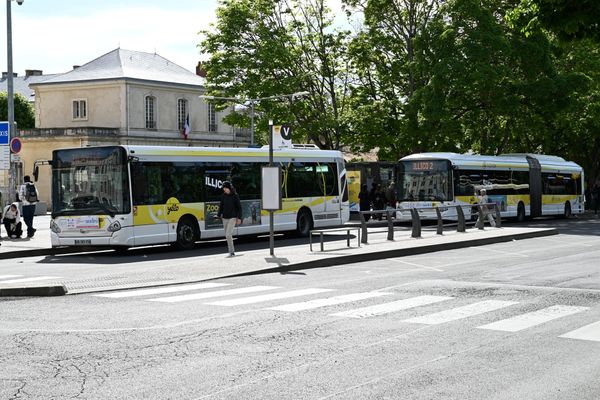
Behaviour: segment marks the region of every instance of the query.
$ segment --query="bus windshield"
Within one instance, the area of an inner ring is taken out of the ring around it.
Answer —
[[[54,217],[62,215],[90,215],[105,214],[110,215],[130,213],[130,202],[126,152],[123,147],[104,147],[58,150],[53,153],[53,192],[52,213]]]
[[[452,199],[450,191],[450,173],[449,162],[445,160],[407,160],[400,162],[399,175],[399,201],[448,201]]]

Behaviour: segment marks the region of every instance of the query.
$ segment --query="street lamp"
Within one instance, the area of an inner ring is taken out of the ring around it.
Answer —
[[[9,133],[9,142],[11,137],[11,136],[15,134],[14,107],[13,67],[12,52],[12,27],[11,0],[7,0],[6,6],[7,22],[7,69],[8,73],[7,82],[8,111]],[[13,163],[9,161],[9,201],[15,201],[15,196],[16,178]],[[18,5],[22,5],[25,0],[16,0]]]
[[[298,97],[302,97],[311,94],[306,91],[302,91],[289,94],[278,95],[249,99],[251,98],[229,97],[214,96],[204,95],[200,95],[198,98],[208,100],[219,100],[234,101],[240,104],[246,103],[250,103],[250,112],[251,124],[250,131],[251,137],[250,139],[251,145],[254,145],[254,109],[255,103],[260,101],[267,100],[271,100],[285,98],[289,98],[293,100]]]

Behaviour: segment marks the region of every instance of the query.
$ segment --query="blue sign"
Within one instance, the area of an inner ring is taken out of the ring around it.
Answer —
[[[0,145],[9,145],[9,123],[7,122],[0,122]]]

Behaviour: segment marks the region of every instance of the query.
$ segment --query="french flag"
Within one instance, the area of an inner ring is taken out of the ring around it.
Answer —
[[[184,124],[183,131],[184,139],[186,139],[187,141],[190,132],[189,115],[188,113]]]

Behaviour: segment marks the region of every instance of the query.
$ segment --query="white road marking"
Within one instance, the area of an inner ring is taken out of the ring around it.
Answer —
[[[222,297],[232,295],[245,294],[276,289],[280,288],[273,286],[253,286],[249,287],[233,289],[191,294],[167,297],[161,298],[149,299],[148,301],[169,303],[173,303],[187,301],[203,299],[209,298]]]
[[[22,275],[0,275],[0,280],[6,279],[17,278],[24,276]],[[1,281],[0,283],[2,283]]]
[[[342,304],[377,297],[393,294],[392,293],[380,292],[364,292],[362,293],[357,293],[321,299],[309,300],[309,301],[290,304],[269,308],[269,310],[283,311],[294,312],[318,308],[328,306]]]
[[[331,314],[333,316],[357,318],[362,318],[386,314],[398,311],[435,303],[453,299],[452,297],[425,295],[427,296],[420,296],[382,304]]]
[[[225,286],[229,286],[231,284],[217,283],[201,283],[199,284],[194,284],[173,286],[154,288],[115,292],[113,293],[92,295],[96,297],[113,298],[123,298],[170,293],[203,289],[208,289]]]
[[[547,308],[509,318],[478,327],[478,329],[483,329],[510,332],[515,332],[530,328],[556,319],[578,313],[589,309],[589,307],[581,307],[560,305],[556,305]]]
[[[271,294],[265,295],[253,296],[244,298],[228,300],[218,301],[219,302],[205,303],[209,305],[224,306],[233,306],[250,304],[280,299],[303,296],[315,294],[332,291],[334,289],[320,289],[317,288],[313,289],[304,289],[285,292]]]
[[[487,252],[491,252],[501,254],[514,256],[526,258],[530,258],[529,257],[528,255],[516,252],[511,252],[494,249],[489,248],[489,246],[485,246],[487,247],[469,247],[469,249],[474,249]]]
[[[431,270],[439,272],[443,272],[443,270],[441,269],[436,268],[423,265],[409,262],[397,259],[393,259],[393,258],[388,260],[393,261],[399,263],[417,267],[421,269],[424,269]]]
[[[411,318],[402,322],[417,323],[432,325],[440,324],[477,315],[507,307],[513,305],[518,304],[518,302],[508,301],[488,300],[440,312],[423,316]]]
[[[35,282],[39,281],[55,279],[59,279],[61,277],[49,276],[41,276],[39,277],[32,277],[28,278],[16,279],[7,280],[0,282],[0,284],[5,284],[22,283]]]
[[[600,342],[600,321],[595,323],[590,324],[576,330],[572,331],[558,337],[565,338],[575,339],[579,340],[594,341]]]

